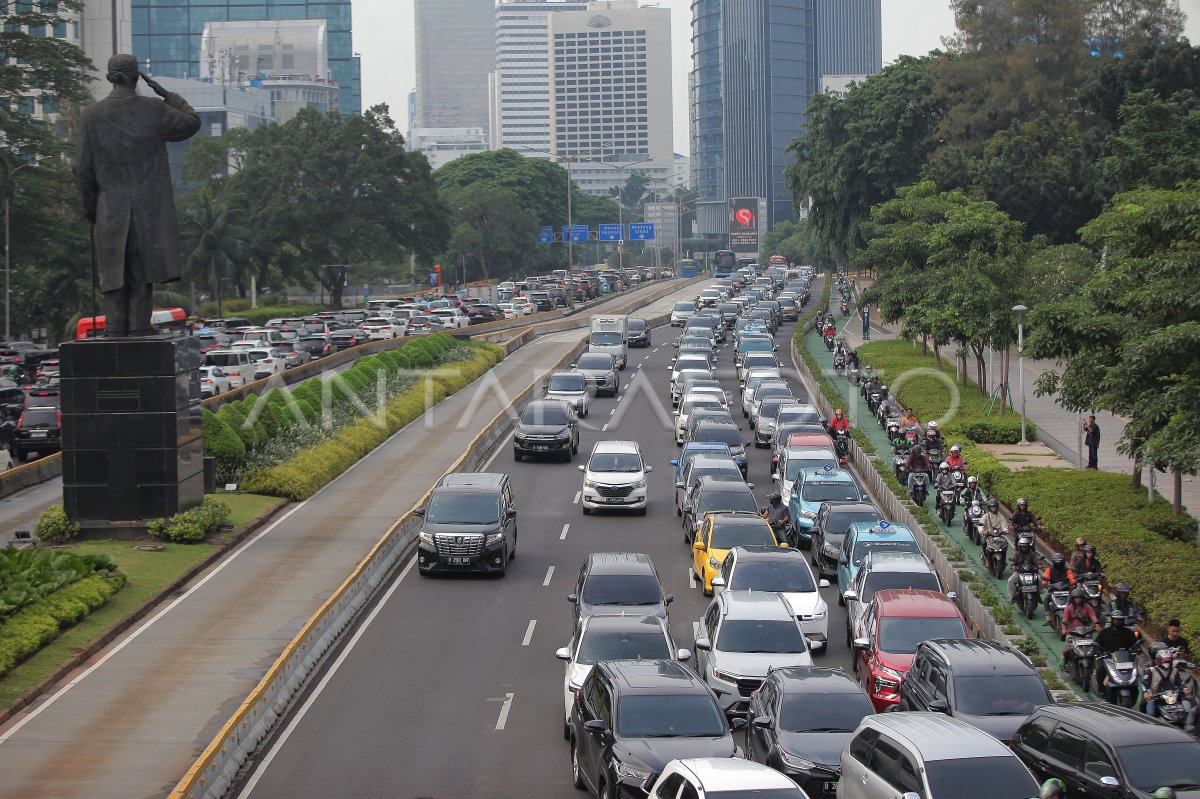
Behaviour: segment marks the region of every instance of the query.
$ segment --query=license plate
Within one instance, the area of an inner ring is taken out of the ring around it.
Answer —
[[[45,438],[47,435],[47,431],[41,430],[35,430],[31,432],[31,437],[36,438]]]
[[[620,497],[607,497],[603,499],[608,503],[623,503],[624,499]]]
[[[548,448],[547,445],[532,445],[531,448],[533,450],[545,450]]]
[[[448,557],[447,561],[449,565],[469,565],[472,560],[468,557]]]
[[[837,782],[835,781],[824,781],[823,784],[823,791],[826,793],[832,794],[836,792]]]

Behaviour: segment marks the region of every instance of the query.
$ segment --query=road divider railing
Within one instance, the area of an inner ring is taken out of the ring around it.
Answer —
[[[402,560],[412,551],[423,522],[413,511],[426,505],[432,491],[432,485],[422,498],[395,521],[333,594],[323,603],[281,653],[263,677],[170,794],[168,799],[218,799],[228,792],[240,770],[288,711],[292,703],[322,660],[380,588],[386,584]],[[512,404],[495,415],[448,470],[452,472],[480,470],[515,427],[515,410],[542,393],[542,385],[548,376],[575,361],[586,348],[586,342],[580,342],[513,398]],[[650,328],[669,322],[669,311],[646,319]],[[672,291],[681,287],[678,280]]]

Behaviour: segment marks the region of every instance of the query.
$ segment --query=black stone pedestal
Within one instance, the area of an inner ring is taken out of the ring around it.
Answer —
[[[197,370],[200,364],[199,341],[190,337],[157,336],[141,338],[92,339],[62,344],[60,348],[64,503],[67,516],[87,528],[104,527],[109,523],[168,517],[197,504],[203,499],[203,447]]]

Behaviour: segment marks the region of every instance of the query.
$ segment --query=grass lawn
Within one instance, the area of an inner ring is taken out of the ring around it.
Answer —
[[[151,540],[144,542],[103,540],[80,541],[70,548],[77,554],[107,554],[128,578],[127,584],[106,603],[74,626],[63,631],[60,636],[0,679],[0,707],[6,707],[116,622],[140,606],[192,567],[221,547],[217,543],[187,544],[164,543],[165,551],[141,551],[131,548],[139,543],[159,543]],[[221,494],[220,498],[230,506],[232,523],[239,528],[268,509],[283,502],[280,498],[243,494]]]

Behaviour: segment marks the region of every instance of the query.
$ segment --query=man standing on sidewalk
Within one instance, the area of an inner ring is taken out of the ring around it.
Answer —
[[[1096,422],[1094,415],[1090,415],[1082,427],[1085,435],[1084,442],[1088,449],[1088,462],[1086,468],[1096,470],[1098,469],[1098,449],[1100,442],[1100,429]]]

